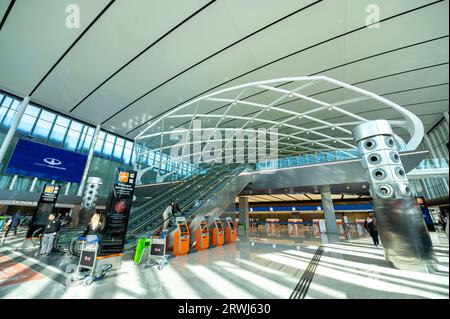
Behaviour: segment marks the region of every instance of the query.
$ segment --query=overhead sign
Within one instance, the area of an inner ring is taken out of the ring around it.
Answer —
[[[78,183],[81,181],[87,158],[87,155],[69,151],[22,139],[19,139],[6,169],[5,173],[23,176],[28,176],[59,181],[64,181]]]

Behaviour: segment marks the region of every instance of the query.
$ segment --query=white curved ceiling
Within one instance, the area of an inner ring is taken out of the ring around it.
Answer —
[[[0,18],[3,22],[0,32],[0,89],[22,97],[31,94],[31,101],[41,105],[131,138],[139,134],[151,120],[203,94],[249,82],[291,76],[325,75],[373,92],[407,108],[422,119],[426,131],[442,118],[442,113],[448,109],[448,1],[412,0],[378,0],[382,20],[379,28],[367,28],[365,22],[368,14],[365,9],[372,0],[218,0],[214,1],[194,0],[149,1],[145,0],[42,0],[38,1],[2,0],[0,4]],[[397,119],[398,114],[367,101],[348,105],[344,109],[369,119]],[[308,95],[332,102],[346,99],[341,91],[327,91],[327,87],[318,85],[306,90]],[[81,16],[81,29],[65,28],[66,5],[73,3],[79,5]],[[352,121],[344,115],[318,111],[316,117],[334,123]],[[300,112],[307,108],[306,101],[293,99],[284,108]],[[281,121],[287,116],[275,110],[265,115],[268,120]],[[242,106],[235,114],[250,116],[257,110]],[[300,118],[296,124],[312,128],[318,124]],[[223,124],[228,127],[239,127],[242,121],[234,120]],[[270,91],[256,97],[261,101],[271,98]],[[210,109],[211,114],[222,114],[224,109]],[[400,131],[398,135],[407,139],[407,131]],[[183,122],[175,121],[170,125],[175,127]],[[339,134],[331,131],[323,131],[327,134]],[[294,134],[286,128],[285,134]]]

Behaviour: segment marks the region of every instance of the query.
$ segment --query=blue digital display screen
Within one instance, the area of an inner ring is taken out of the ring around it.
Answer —
[[[21,176],[28,176],[59,181],[64,181],[78,183],[81,181],[87,158],[87,155],[77,153],[26,140],[19,139],[5,171],[5,173],[14,174]]]

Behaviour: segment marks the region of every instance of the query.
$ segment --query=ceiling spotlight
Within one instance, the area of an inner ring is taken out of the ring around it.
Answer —
[[[311,145],[315,145],[314,141],[312,144],[311,142]]]
[[[300,114],[299,119],[302,119],[304,117],[301,115]]]
[[[350,189],[350,186],[347,186],[346,189]]]
[[[292,98],[293,96],[293,94],[289,94],[289,97]]]
[[[251,120],[251,123],[254,123],[254,120]]]
[[[331,110],[334,108],[330,107],[327,109],[331,111]]]
[[[334,142],[335,143],[337,143],[336,139]]]
[[[335,130],[335,127],[332,127],[331,130]]]
[[[309,135],[309,131],[307,131],[306,134]]]

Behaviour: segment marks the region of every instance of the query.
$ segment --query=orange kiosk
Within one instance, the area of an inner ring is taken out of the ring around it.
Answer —
[[[207,223],[204,217],[197,217],[197,226],[195,230],[196,238],[195,246],[198,251],[208,249],[209,245],[209,231]]]
[[[190,235],[186,220],[184,217],[176,217],[176,228],[170,234],[167,239],[168,241],[167,245],[169,249],[172,249],[174,256],[178,256],[187,254],[189,250]]]
[[[224,243],[224,232],[222,224],[219,218],[217,216],[215,219],[214,217],[213,228],[213,233],[212,242],[214,246],[222,246]]]
[[[236,230],[235,225],[232,220],[231,217],[226,217],[226,234],[225,239],[226,243],[231,243],[236,241]]]

